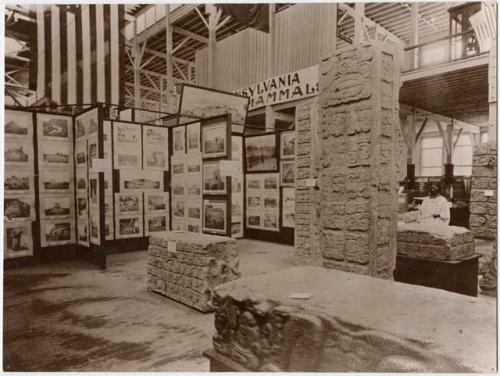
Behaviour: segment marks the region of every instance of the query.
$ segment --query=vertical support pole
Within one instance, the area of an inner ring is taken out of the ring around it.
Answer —
[[[410,38],[410,45],[414,46],[418,44],[419,40],[418,35],[418,25],[419,3],[415,2],[411,4],[411,8],[410,31],[411,31]],[[410,58],[410,69],[417,69],[419,64],[419,49],[415,49],[411,51]]]
[[[330,5],[332,9],[331,13],[333,29],[331,34],[332,38],[330,44],[330,51],[332,51],[328,53],[334,52],[336,50],[337,40],[337,27],[338,7],[338,3],[334,3]]]
[[[140,72],[139,68],[140,66],[140,51],[139,46],[137,40],[137,20],[138,19],[134,18],[134,32],[133,51],[132,55],[134,59],[134,107],[140,108]]]
[[[212,4],[205,4],[206,11],[209,15],[208,26],[209,24],[208,31],[209,36],[208,47],[208,75],[207,86],[213,88],[215,81],[215,66],[216,52],[215,54],[216,46],[216,20],[217,14],[216,7]]]
[[[454,125],[455,121],[453,118],[451,122],[447,124],[447,138],[446,142],[448,146],[446,156],[446,161],[447,165],[452,163],[453,149],[454,145],[453,138]]]
[[[173,80],[173,40],[172,35],[173,31],[170,19],[170,5],[165,3],[165,19],[166,41],[166,62],[167,80],[166,84],[167,96],[166,100],[167,104],[167,112],[172,113],[176,112],[174,106],[174,96],[175,86]],[[162,91],[163,93],[163,88],[160,88]]]
[[[267,76],[272,77],[275,71],[275,4],[269,4],[269,26],[267,58]],[[275,129],[275,117],[273,108],[270,106],[266,106],[265,111],[265,129]]]
[[[488,134],[488,142],[495,142],[497,135],[497,93],[496,95],[497,86],[497,64],[496,60],[497,54],[497,40],[498,39],[494,38],[491,44],[489,55],[489,62],[488,69],[489,73],[488,78],[489,94],[488,98],[489,102]]]
[[[355,5],[355,14],[354,35],[354,43],[362,43],[364,39],[364,31],[362,23],[363,23],[363,18],[365,14],[365,3],[360,2],[356,2]]]
[[[407,116],[407,132],[408,145],[407,164],[414,164],[414,159],[415,161],[414,154],[416,141],[415,128],[417,122],[417,118],[415,109],[413,107],[412,113]]]
[[[159,111],[162,112],[163,112],[164,103],[164,90],[163,77],[160,77],[160,96]]]

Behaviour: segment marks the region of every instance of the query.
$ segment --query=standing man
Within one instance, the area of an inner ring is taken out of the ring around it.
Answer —
[[[440,188],[437,184],[433,183],[430,188],[429,196],[424,199],[420,208],[420,223],[433,224],[443,224],[448,225],[450,221],[450,207],[449,203],[446,198],[440,195]]]

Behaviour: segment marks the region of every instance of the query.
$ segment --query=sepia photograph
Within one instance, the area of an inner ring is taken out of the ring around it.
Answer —
[[[204,118],[213,117],[218,115],[231,114],[231,121],[236,124],[244,124],[246,117],[248,105],[248,97],[213,90],[188,84],[182,85],[182,93],[179,113],[183,116],[189,116],[199,118]]]
[[[187,132],[187,151],[188,153],[195,152],[199,152],[200,150],[200,138],[201,134],[200,129],[201,124],[199,122],[195,123],[187,124],[186,128]]]
[[[226,121],[221,123],[211,124],[202,126],[203,154],[203,158],[212,158],[225,157],[227,154],[227,125]]]
[[[1,362],[4,373],[200,373],[395,374],[498,374],[498,1],[361,1],[351,2],[162,2],[155,4],[109,2],[87,3],[6,2],[3,9],[3,74],[4,237]]]
[[[281,186],[294,186],[295,184],[295,162],[293,161],[282,161],[281,163],[280,170],[281,182]]]
[[[226,194],[226,177],[221,176],[220,166],[219,162],[205,162],[203,165],[203,194]]]
[[[27,221],[14,224],[6,223],[4,226],[4,256],[7,258],[13,258],[25,256],[29,256],[33,254],[31,221]]]
[[[5,109],[4,116],[5,116],[4,131],[4,136],[6,140],[20,139],[21,140],[32,140],[33,130],[33,117],[31,112],[27,112]]]
[[[56,196],[46,196],[41,199],[41,211],[42,217],[50,218],[53,217],[66,217],[72,215],[72,210],[71,210],[74,206],[74,198],[70,196],[64,195],[58,195]]]
[[[247,172],[254,172],[277,171],[278,168],[276,142],[276,134],[267,134],[267,135],[247,137],[245,140],[245,152],[246,168]]]
[[[227,234],[227,204],[225,201],[211,200],[203,200],[203,231],[208,232],[220,234]]]
[[[35,215],[34,204],[34,200],[32,196],[28,195],[27,196],[9,197],[4,197],[4,216],[8,218],[8,220],[13,221],[23,220],[34,219]]]
[[[175,127],[172,132],[173,134],[173,154],[184,154],[186,151],[185,145],[186,143],[185,137],[186,127],[184,126],[178,126],[180,127]]]
[[[48,141],[58,141],[69,142],[71,133],[71,117],[43,114],[38,114],[37,119],[38,128],[43,140]]]
[[[280,158],[283,159],[294,159],[295,157],[295,132],[282,132],[280,135]]]

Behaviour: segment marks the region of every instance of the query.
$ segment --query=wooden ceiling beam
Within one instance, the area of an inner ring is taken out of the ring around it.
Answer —
[[[184,29],[177,26],[174,26],[173,30],[175,34],[176,33],[187,37],[191,37],[191,38],[200,42],[208,45],[208,38],[203,36]]]

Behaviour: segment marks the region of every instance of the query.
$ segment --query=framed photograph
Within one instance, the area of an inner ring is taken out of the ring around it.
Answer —
[[[96,134],[98,131],[98,126],[97,109],[95,109],[95,117],[90,117],[88,120],[88,135]]]
[[[201,125],[199,121],[195,123],[188,124],[186,125],[187,133],[187,152],[190,153],[195,152],[199,152],[200,150],[200,129]]]
[[[153,126],[149,126],[143,125],[143,142],[146,149],[146,146],[160,147],[168,153],[168,128],[162,128]]]
[[[64,170],[58,169],[60,170],[43,170],[40,179],[41,192],[46,193],[59,193],[71,191],[72,187],[73,176],[70,171]]]
[[[4,170],[4,194],[26,194],[34,192],[34,181],[32,172],[26,169],[15,169],[14,171],[10,171]]]
[[[14,141],[6,140],[4,147],[4,160],[5,166],[15,166],[32,168],[34,164],[33,151],[33,145],[22,143],[24,142],[16,140]]]
[[[75,242],[74,235],[74,222],[68,219],[64,220],[41,220],[41,243],[42,247],[52,246],[59,245],[70,244]]]
[[[105,219],[105,240],[114,240],[115,236],[114,235],[114,220],[112,216],[106,216]]]
[[[113,202],[113,198],[112,194],[105,194],[104,199],[104,215],[107,216],[112,216],[113,214],[113,206],[114,208]]]
[[[282,132],[280,135],[280,158],[285,159],[291,159],[295,158],[295,132]]]
[[[185,180],[186,190],[186,195],[190,197],[201,197],[201,190],[202,192],[201,185],[201,180],[199,179],[189,179],[189,178]]]
[[[194,201],[187,201],[187,218],[191,220],[201,220],[201,200],[199,200]]]
[[[140,159],[138,154],[132,154],[125,152],[127,151],[122,151],[118,150],[115,154],[116,161],[115,163],[116,169],[139,169],[140,167]]]
[[[160,232],[169,230],[168,229],[168,215],[164,214],[162,215],[157,214],[153,215],[149,215],[145,217],[146,223],[146,231],[145,235],[148,236],[152,233]]]
[[[32,226],[31,221],[23,221],[25,222],[13,223],[4,223],[4,252],[6,258],[11,258],[27,256],[31,256],[33,252]]]
[[[262,228],[262,224],[261,217],[258,213],[248,212],[246,217],[247,219],[247,227],[250,228],[254,228],[258,229]]]
[[[263,207],[263,200],[259,193],[256,194],[248,193],[247,198],[247,209],[250,210],[256,210]]]
[[[231,160],[236,161],[238,161],[242,163],[242,159],[243,145],[242,137],[236,136],[232,136],[231,139]]]
[[[242,200],[233,200],[232,198],[231,203],[231,213],[232,219],[230,220],[234,223],[235,222],[241,221],[243,210]]]
[[[247,137],[245,140],[246,162],[246,172],[272,171],[277,171],[278,167],[276,144],[276,134],[267,134],[265,135]]]
[[[181,178],[179,179],[177,179],[173,180],[171,184],[172,188],[172,196],[183,196],[186,194],[185,185],[185,180]]]
[[[86,191],[87,187],[87,179],[88,181],[87,174],[87,168],[85,167],[77,167],[76,170],[76,178],[77,190],[82,191]]]
[[[75,137],[77,140],[80,139],[85,138],[87,134],[87,126],[84,120],[80,117],[76,117],[75,122]]]
[[[184,169],[184,162],[178,162],[174,163],[173,161],[172,168],[172,174],[177,175],[183,175],[185,170]]]
[[[93,174],[89,176],[89,198],[90,206],[95,206],[99,205],[99,183],[98,176],[97,174]]]
[[[49,167],[55,167],[70,168],[72,160],[73,148],[69,143],[43,143],[40,148],[39,157],[39,163],[44,166]]]
[[[215,200],[203,200],[203,231],[205,232],[226,235],[228,231],[227,228],[227,202],[223,201]]]
[[[165,192],[145,192],[145,213],[154,213],[168,211],[169,209],[169,193]]]
[[[257,189],[261,189],[262,187],[262,180],[259,175],[250,174],[248,175],[247,176],[247,188],[248,190]]]
[[[120,173],[120,191],[135,190],[163,190],[163,173],[158,171],[124,171]]]
[[[92,137],[93,138],[89,139],[88,146],[88,163],[90,168],[94,167],[93,166],[93,160],[98,158],[98,142],[96,138]]]
[[[201,159],[198,161],[192,161],[190,158],[187,163],[187,173],[190,174],[201,174],[201,163],[202,165]]]
[[[140,145],[141,131],[141,126],[138,124],[130,123],[114,122],[113,124],[114,136],[114,140],[115,144],[121,144],[122,146],[133,145]]]
[[[280,171],[281,175],[281,184],[282,186],[286,186],[293,187],[295,184],[295,162],[293,161],[282,161],[281,163],[281,167]]]
[[[185,138],[185,134],[186,130],[185,126],[179,126],[173,128],[173,154],[185,154],[186,152],[185,143],[186,145]]]
[[[261,175],[263,180],[263,189],[268,190],[277,190],[279,187],[279,174],[275,173],[277,174],[265,174]]]
[[[100,227],[100,223],[99,212],[97,211],[91,211],[89,216],[90,238],[90,243],[97,245],[101,244],[100,238],[101,240]]]
[[[132,216],[130,217],[122,217],[116,218],[116,228],[115,230],[116,238],[121,239],[126,238],[143,237],[143,230],[142,232],[143,225],[142,220],[142,216]]]
[[[79,115],[75,118],[75,134],[76,132],[75,138],[78,139],[83,138],[91,134],[97,134],[98,130],[98,108],[94,108],[83,113]]]
[[[35,218],[34,199],[30,194],[25,196],[9,197],[4,197],[4,216],[8,218],[9,221],[19,221],[34,220]]]
[[[70,116],[55,115],[49,114],[43,114],[39,113],[37,116],[37,123],[39,131],[39,141],[40,139],[40,135],[42,140],[46,141],[50,141],[67,142],[70,144],[73,142],[71,129],[72,127],[72,117]]]
[[[42,218],[54,218],[67,217],[72,215],[73,202],[74,198],[72,196],[64,195],[59,195],[55,196],[44,196],[40,198],[41,205],[40,206],[40,213]]]
[[[226,194],[227,190],[226,183],[226,177],[221,176],[220,166],[219,162],[207,162],[203,164],[203,194]]]
[[[249,98],[244,96],[205,88],[188,84],[183,84],[182,91],[181,102],[179,108],[179,116],[188,116],[198,118],[204,118],[213,117],[218,115],[231,114],[231,121],[234,123],[244,125],[247,113]]]
[[[87,147],[86,142],[76,142],[75,145],[75,159],[76,165],[77,167],[81,166],[86,168],[87,160]]]
[[[172,203],[172,213],[173,217],[181,218],[185,218],[186,216],[186,204],[184,200],[173,200]]]
[[[80,219],[78,220],[77,229],[77,243],[84,246],[89,247],[89,237],[88,224],[88,220]]]
[[[228,152],[227,143],[228,143],[227,136],[227,122],[223,121],[224,122],[220,122],[202,126],[202,131],[203,149],[202,147],[203,158],[207,159],[210,158],[216,158],[223,157],[227,156]]]
[[[168,170],[168,155],[165,151],[157,149],[145,149],[143,154],[144,159],[143,163],[144,169]]]
[[[264,195],[263,198],[263,208],[267,210],[275,210],[275,211],[279,209],[279,199],[278,195],[271,195],[273,196]]]
[[[235,177],[236,176],[231,177],[231,190],[233,194],[238,193],[236,194],[242,193],[243,185],[243,175],[239,175],[241,176]]]
[[[11,110],[9,109],[5,109],[5,115],[4,136],[6,140],[16,139],[25,140],[28,142],[32,142],[33,128],[33,118],[31,112]]]
[[[88,202],[87,197],[77,197],[77,214],[79,218],[88,218]]]
[[[201,224],[198,222],[194,222],[188,221],[186,224],[187,226],[186,230],[189,232],[197,233],[201,233]]]
[[[264,213],[263,216],[263,227],[265,230],[274,231],[279,231],[279,215],[276,213]]]
[[[142,193],[115,193],[115,204],[117,215],[121,216],[125,215],[129,215],[138,214],[142,213]]]

